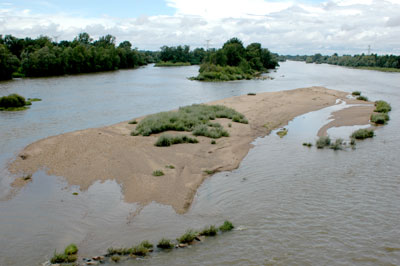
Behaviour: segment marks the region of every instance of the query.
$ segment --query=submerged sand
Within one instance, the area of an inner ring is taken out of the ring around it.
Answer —
[[[55,136],[40,140],[27,146],[9,166],[10,172],[18,175],[32,174],[40,169],[45,169],[48,175],[63,176],[70,185],[77,185],[84,191],[97,181],[113,179],[121,185],[125,201],[145,205],[154,202],[171,206],[179,213],[184,213],[190,206],[197,189],[208,175],[205,171],[223,171],[237,168],[252,146],[251,143],[255,138],[269,134],[271,130],[285,125],[295,117],[308,112],[318,110],[334,104],[338,98],[350,103],[369,104],[357,109],[355,113],[349,108],[334,120],[333,126],[366,124],[373,110],[371,103],[347,99],[348,93],[328,89],[321,87],[313,87],[287,91],[262,93],[253,96],[245,95],[225,99],[209,103],[228,106],[244,114],[249,119],[249,124],[235,123],[227,119],[216,119],[229,131],[230,137],[217,139],[217,145],[212,145],[210,138],[198,137],[199,144],[181,144],[168,147],[159,147],[153,146],[159,135],[159,133],[148,137],[138,136],[130,136],[130,132],[137,126],[124,122],[101,128],[88,129]],[[152,176],[154,170],[163,170],[165,176]],[[187,132],[175,132],[172,134],[191,134]],[[173,165],[175,169],[168,169],[165,165]],[[228,122],[233,125],[228,128]]]

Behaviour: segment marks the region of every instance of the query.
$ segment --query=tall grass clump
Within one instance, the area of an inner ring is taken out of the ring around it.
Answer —
[[[143,244],[139,244],[139,245],[132,247],[132,254],[138,256],[145,256],[149,253],[149,249],[144,246]]]
[[[365,96],[359,95],[361,96],[359,96],[356,98],[357,100],[368,101],[368,98]]]
[[[210,226],[205,228],[201,231],[199,235],[206,236],[215,236],[217,233],[217,228],[213,225]]]
[[[198,143],[198,141],[196,138],[192,138],[188,136],[184,135],[179,135],[173,136],[166,134],[164,134],[160,136],[154,145],[159,147],[163,147],[170,146],[175,144],[188,143]]]
[[[335,150],[342,150],[343,148],[343,139],[339,138],[335,140],[335,142],[330,145],[329,148]]]
[[[164,249],[171,249],[175,246],[174,245],[171,241],[171,240],[163,238],[162,238],[157,245],[157,248]]]
[[[197,232],[193,230],[188,230],[188,231],[176,240],[180,243],[185,244],[187,244],[193,242],[197,236]]]
[[[152,175],[155,176],[163,176],[164,174],[164,172],[160,170],[157,170],[153,171]]]
[[[376,124],[386,124],[389,119],[390,119],[388,114],[386,113],[375,113],[373,114],[372,114],[370,119],[371,121],[372,122]]]
[[[325,147],[329,146],[331,143],[331,138],[330,140],[329,136],[322,136],[316,141],[316,145],[318,149],[323,149]]]
[[[234,229],[234,225],[229,221],[228,220],[224,222],[223,225],[222,224],[219,228],[219,229],[221,232],[232,231],[230,230]]]
[[[55,250],[53,256],[50,261],[52,264],[59,263],[71,263],[76,261],[77,259],[78,248],[77,247],[75,244],[70,244],[65,248],[64,253],[57,253]]]
[[[208,130],[212,132],[207,134],[208,135],[224,134],[218,133],[218,131],[223,131],[217,127],[208,125],[208,122],[217,118],[225,118],[230,119],[235,122],[243,123],[247,124],[248,122],[244,115],[234,110],[234,109],[219,105],[207,105],[195,104],[190,106],[180,107],[178,111],[163,112],[147,116],[147,117],[140,121],[135,130],[131,135],[141,135],[146,136],[171,130],[178,131],[186,131],[191,132],[195,129],[200,130],[198,127],[202,125],[207,126]]]
[[[363,139],[370,138],[374,137],[374,131],[370,129],[359,129],[352,133],[351,138],[354,139]]]
[[[375,112],[383,113],[387,113],[391,111],[391,105],[385,101],[380,100],[375,102],[375,107],[376,107],[374,111]]]

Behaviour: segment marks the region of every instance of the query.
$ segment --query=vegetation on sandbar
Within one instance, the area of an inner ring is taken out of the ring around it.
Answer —
[[[206,81],[227,81],[234,80],[251,79],[258,76],[269,69],[273,69],[277,67],[278,63],[274,55],[266,48],[262,48],[260,43],[253,43],[244,48],[242,41],[237,38],[232,38],[226,42],[221,49],[216,50],[210,53],[205,59],[199,70],[199,76],[190,78],[193,80]]]
[[[359,91],[353,91],[352,94],[354,96],[360,96],[361,94],[361,92]]]
[[[374,136],[374,131],[371,129],[359,129],[355,131],[354,131],[351,136],[352,139],[356,139],[360,140],[368,138],[373,138]]]
[[[165,147],[177,144],[188,143],[198,143],[198,141],[196,138],[192,138],[188,136],[184,135],[177,135],[173,136],[168,134],[164,134],[160,136],[154,145],[160,147]]]
[[[357,100],[368,101],[368,97],[361,95],[356,98]]]
[[[316,147],[319,149],[323,149],[325,147],[329,146],[331,144],[331,140],[329,136],[321,136],[316,142]]]
[[[370,121],[376,124],[383,124],[381,125],[388,123],[386,122],[390,120],[390,119],[388,114],[386,113],[376,113],[372,114],[370,119],[372,120]]]
[[[187,131],[192,133],[197,136],[204,136],[212,138],[219,138],[223,136],[229,136],[228,132],[218,123],[211,123],[210,120],[214,120],[217,118],[225,118],[230,119],[234,122],[247,124],[248,122],[244,115],[230,108],[220,105],[211,105],[195,104],[190,106],[180,107],[178,111],[163,112],[147,116],[147,117],[140,121],[135,130],[130,134],[135,136],[138,135],[149,136],[149,135],[171,130],[176,131]]]
[[[155,176],[163,176],[164,174],[164,172],[160,170],[157,170],[153,171],[152,175]]]
[[[75,244],[70,244],[65,248],[64,253],[58,253],[55,251],[54,250],[54,254],[50,261],[50,262],[54,264],[57,263],[71,263],[76,261],[77,259],[78,248],[77,247]]]
[[[287,135],[288,131],[288,129],[284,128],[282,129],[280,129],[276,134],[281,138],[282,138]]]
[[[27,101],[24,97],[18,94],[11,94],[7,96],[0,97],[0,111],[17,111],[26,110],[28,105],[31,105],[31,101]]]
[[[391,111],[391,105],[385,101],[381,100],[375,102],[375,107],[376,107],[374,111],[375,112],[383,113],[387,113]]]
[[[158,67],[176,67],[185,66],[189,66],[191,65],[190,62],[177,62],[165,61],[161,61],[159,62],[158,62],[153,66]]]

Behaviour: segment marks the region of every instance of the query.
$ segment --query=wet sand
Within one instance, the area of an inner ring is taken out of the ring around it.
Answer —
[[[41,169],[45,169],[48,175],[63,176],[70,185],[78,185],[83,190],[87,190],[94,182],[115,179],[121,186],[125,201],[138,203],[144,206],[154,201],[161,204],[172,206],[178,214],[188,210],[198,188],[209,175],[204,171],[227,171],[237,168],[252,146],[251,142],[256,138],[269,134],[271,130],[284,126],[295,117],[311,111],[318,110],[335,104],[337,99],[341,99],[349,103],[366,104],[365,108],[358,108],[356,113],[349,109],[336,117],[334,126],[366,124],[373,110],[370,102],[347,99],[348,93],[332,90],[321,87],[312,87],[287,91],[262,93],[253,96],[245,95],[224,99],[206,104],[219,104],[233,108],[247,117],[249,124],[235,123],[227,119],[217,119],[229,133],[231,137],[216,139],[217,145],[211,145],[211,138],[197,137],[199,144],[181,144],[168,147],[158,147],[154,146],[159,134],[152,135],[148,137],[138,136],[130,136],[130,132],[137,126],[124,122],[105,127],[82,130],[42,139],[27,146],[9,166],[9,171],[17,176],[32,174]],[[152,176],[154,170],[163,170],[165,176]],[[173,134],[191,134],[188,132],[169,132]],[[173,165],[175,169],[168,169],[165,165]],[[137,118],[138,123],[144,118]],[[230,122],[233,127],[227,127]]]

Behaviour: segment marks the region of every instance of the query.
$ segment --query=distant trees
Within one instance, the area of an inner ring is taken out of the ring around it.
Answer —
[[[336,53],[331,56],[317,54],[310,56],[303,55],[291,56],[284,56],[285,59],[296,61],[304,61],[307,63],[324,63],[342,66],[353,67],[368,67],[389,68],[393,68],[400,69],[400,56],[390,55],[384,55],[380,56],[376,54],[366,55],[365,54],[350,56],[352,55],[346,55],[340,56]]]
[[[50,38],[46,36],[41,36],[36,39],[27,38],[21,39],[8,35],[3,38],[0,34],[0,80],[10,79],[13,75],[35,77],[95,72],[137,67],[155,61],[155,53],[139,51],[136,49],[132,49],[132,44],[127,41],[122,42],[117,48],[115,36],[109,35],[103,36],[94,42],[88,33],[81,33],[72,41],[62,41],[58,43],[52,42]]]
[[[189,63],[193,65],[201,64],[204,58],[206,57],[207,53],[203,48],[197,48],[190,52],[190,48],[187,44],[183,46],[179,46],[173,47],[165,46],[161,47],[161,51],[159,57],[160,60],[165,62],[178,63]]]

